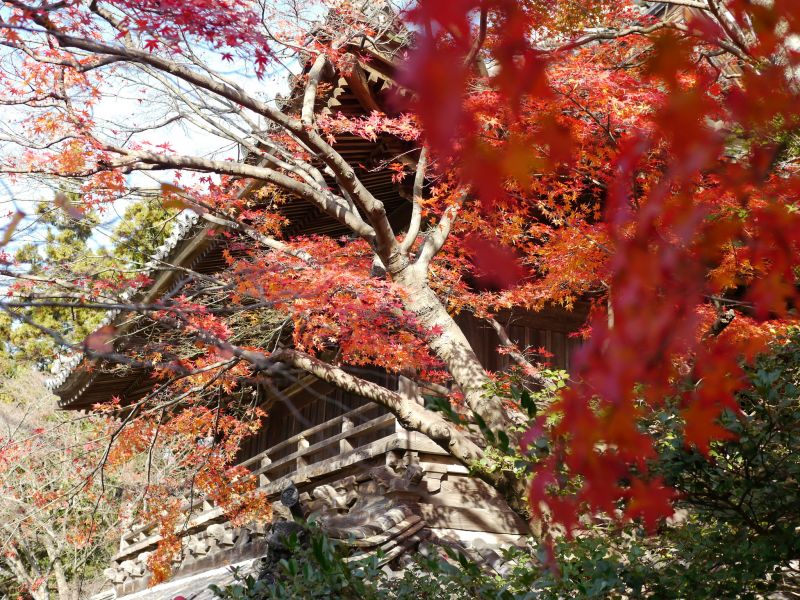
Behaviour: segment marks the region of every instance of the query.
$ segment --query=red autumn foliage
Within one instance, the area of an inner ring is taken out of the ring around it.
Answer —
[[[415,33],[401,76],[400,115],[307,115],[295,107],[282,114],[240,85],[173,61],[195,48],[263,77],[274,58],[290,49],[309,67],[297,80],[309,83],[314,62],[352,75],[353,39],[371,40],[377,27],[348,2],[315,27],[276,18],[277,37],[259,33],[265,20],[240,2],[110,2],[121,22],[79,3],[40,3],[37,10],[13,0],[0,34],[17,61],[0,79],[5,100],[37,109],[19,118],[25,151],[2,159],[8,173],[31,172],[80,180],[87,207],[105,204],[125,193],[128,171],[177,169],[178,176],[164,191],[171,206],[228,222],[213,232],[230,243],[224,255],[227,269],[215,283],[228,294],[214,311],[185,295],[170,299],[170,305],[138,310],[170,333],[130,354],[187,406],[170,423],[170,433],[194,448],[184,466],[200,468],[203,486],[236,514],[248,514],[252,500],[239,472],[228,469],[238,444],[261,416],[251,413],[213,419],[228,440],[217,453],[202,451],[195,438],[210,435],[212,415],[192,391],[209,383],[228,394],[290,355],[259,339],[238,340],[225,312],[263,306],[282,315],[277,332],[290,331],[293,350],[340,365],[415,371],[422,380],[452,382],[463,410],[492,425],[502,425],[508,403],[485,393],[491,379],[459,336],[451,314],[466,310],[485,317],[506,309],[570,308],[587,299],[593,308],[568,386],[520,441],[551,436],[551,454],[536,465],[528,490],[531,510],[572,530],[583,513],[618,511],[651,527],[670,512],[670,490],[647,474],[654,443],[639,421],[670,397],[681,400],[685,443],[704,453],[729,434],[718,422],[723,410],[736,411],[735,393],[747,385],[741,369],[776,331],[795,321],[800,238],[796,152],[798,54],[790,42],[800,31],[800,10],[788,1],[762,5],[740,0],[724,3],[722,17],[710,8],[660,20],[632,3],[603,0],[417,0],[404,17]],[[94,116],[117,61],[170,74],[160,92],[169,96],[171,76],[199,91],[214,132],[250,152],[260,165],[176,154],[169,145],[131,135],[118,145]],[[384,205],[361,184],[376,169],[402,184],[405,163],[349,166],[337,151],[343,133],[373,141],[393,139],[409,144],[406,160],[420,166],[422,146],[431,157],[414,200],[425,235],[392,230]],[[339,238],[283,235],[287,219],[274,209],[299,196],[352,234]],[[145,448],[161,403],[147,408],[150,422],[123,438],[130,451]],[[155,559],[161,577],[174,546],[173,523],[164,519],[165,553]],[[111,349],[108,331],[86,341],[86,348],[100,354]],[[22,218],[12,218],[1,243],[8,244]],[[459,459],[469,463],[479,452],[467,444]],[[165,491],[160,509],[170,516],[176,511]],[[245,316],[236,325],[256,329],[258,317]],[[321,90],[305,87],[311,110]],[[204,174],[188,182],[185,172]]]
[[[798,179],[777,138],[791,135],[796,125],[796,88],[789,70],[796,68],[797,54],[787,47],[800,11],[785,4],[773,9],[738,1],[729,3],[720,22],[708,11],[695,11],[678,27],[669,27],[653,37],[621,35],[601,46],[580,47],[580,29],[562,29],[562,39],[546,48],[535,45],[548,25],[526,2],[421,3],[411,14],[424,33],[406,82],[416,90],[415,107],[428,143],[440,151],[483,198],[484,220],[506,212],[511,194],[544,212],[530,257],[540,256],[534,281],[519,281],[508,303],[567,302],[580,295],[602,290],[586,343],[575,357],[574,381],[550,410],[556,417],[554,454],[538,466],[530,491],[531,507],[571,529],[582,510],[613,512],[622,500],[628,517],[641,517],[649,527],[671,512],[668,489],[647,477],[647,461],[654,457],[653,440],[639,429],[638,417],[690,382],[693,390],[683,393],[686,443],[707,454],[710,442],[731,437],[717,421],[723,409],[737,410],[734,394],[745,386],[739,361],[752,358],[774,331],[794,319],[800,226],[795,205]],[[484,53],[497,63],[495,74],[480,76],[468,62],[441,79],[437,48],[463,57],[484,34]],[[617,19],[617,32],[656,24],[634,16],[626,6],[612,12],[598,6],[608,27]],[[720,300],[736,314],[730,327],[716,332],[714,321],[722,314],[710,306]],[[564,496],[562,470],[578,482],[578,493]],[[750,151],[732,156],[731,139],[740,135]],[[722,46],[734,55],[712,61],[703,57]],[[613,68],[637,55],[640,67]],[[537,425],[525,439],[536,438],[543,431]],[[452,108],[455,95],[463,99],[457,111]],[[488,31],[481,33],[481,17],[488,22]],[[531,170],[543,172],[531,182]],[[487,131],[499,132],[488,142]]]

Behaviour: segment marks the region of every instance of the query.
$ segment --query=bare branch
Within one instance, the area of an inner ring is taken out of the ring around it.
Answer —
[[[479,28],[478,35],[474,41],[467,55],[464,60],[464,65],[467,67],[471,66],[475,61],[485,41],[487,33],[488,9],[485,2],[483,2],[481,7],[479,19]]]
[[[567,52],[575,49],[598,41],[607,40],[612,40],[633,35],[647,35],[663,29],[681,29],[679,25],[670,21],[662,21],[648,26],[634,26],[620,30],[611,30],[601,31],[589,34],[562,45],[551,48],[543,48],[542,52],[557,53]]]
[[[412,246],[418,235],[421,223],[421,202],[423,198],[423,192],[427,162],[427,148],[422,148],[417,165],[413,187],[412,208],[412,212],[407,233],[400,246],[401,252],[408,252]]]
[[[324,53],[317,56],[308,74],[308,81],[304,93],[301,114],[301,122],[306,128],[310,128],[314,126],[314,110],[319,82],[329,69],[329,63],[326,55]]]
[[[382,386],[357,377],[339,368],[297,351],[285,348],[273,354],[271,360],[283,362],[305,371],[341,389],[374,401],[388,408],[405,427],[425,434],[466,465],[472,464],[483,455],[482,450],[469,439],[452,423],[448,422],[436,413],[424,408],[413,399],[407,398]]]
[[[520,366],[524,369],[526,376],[532,379],[538,384],[551,388],[552,384],[542,377],[539,369],[529,361],[519,350],[518,346],[514,343],[501,323],[493,317],[488,316],[484,318],[494,329],[502,346],[509,350],[508,355]]]
[[[206,212],[202,214],[202,218],[211,223],[223,226],[235,231],[243,233],[255,241],[267,248],[292,256],[301,260],[312,266],[316,266],[317,262],[309,253],[304,250],[294,248],[287,244],[281,241],[264,235],[253,228],[241,223],[227,219]]]
[[[181,64],[158,55],[133,48],[106,44],[93,40],[76,37],[57,30],[45,16],[34,14],[32,19],[65,47],[75,48],[92,53],[119,57],[121,60],[148,65],[252,110],[283,128],[309,147],[332,171],[339,185],[366,214],[373,230],[368,233],[365,227],[359,227],[351,212],[347,226],[363,237],[370,238],[383,262],[391,273],[401,272],[407,265],[406,257],[400,250],[383,204],[370,193],[357,177],[352,166],[317,133],[306,128],[301,121],[292,118],[270,105],[228,84],[216,80]],[[169,168],[191,168],[190,166],[174,165]],[[306,194],[300,193],[301,198],[310,199]]]
[[[645,2],[653,4],[680,6],[691,8],[694,8],[702,10],[709,10],[709,7],[707,3],[698,2],[694,0],[644,0]]]
[[[275,170],[257,166],[229,161],[222,161],[193,156],[160,154],[146,151],[135,151],[108,145],[108,149],[142,163],[154,165],[166,169],[185,169],[247,177],[273,184],[310,202],[368,241],[375,239],[375,231],[361,219],[357,212],[353,211],[346,201],[326,191],[321,191]]]
[[[708,9],[713,14],[720,26],[735,46],[737,50],[741,51],[741,56],[748,60],[752,60],[752,55],[745,36],[734,21],[728,19],[728,14],[727,9],[716,0],[707,0],[708,4]]]
[[[431,261],[444,245],[448,238],[454,221],[467,192],[464,191],[457,203],[446,208],[438,224],[430,229],[426,234],[426,238],[419,251],[415,264],[415,268],[420,269],[426,269]]]

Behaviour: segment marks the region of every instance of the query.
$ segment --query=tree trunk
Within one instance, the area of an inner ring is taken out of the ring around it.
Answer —
[[[450,315],[433,290],[424,282],[419,281],[420,277],[411,274],[394,279],[406,287],[406,296],[404,300],[406,308],[416,316],[423,331],[432,331],[437,332],[429,337],[428,346],[438,358],[444,362],[454,380],[464,395],[467,406],[485,422],[489,429],[496,431],[507,428],[513,421],[504,409],[500,400],[492,395],[487,388],[491,381],[463,332]]]
[[[432,330],[438,332],[429,338],[428,345],[437,357],[444,362],[455,382],[460,388],[470,409],[483,419],[490,430],[507,432],[510,438],[509,426],[515,424],[515,419],[503,406],[502,399],[495,396],[488,389],[491,380],[463,332],[448,312],[435,292],[428,286],[425,275],[415,271],[412,266],[394,275],[394,280],[405,286],[406,295],[404,299],[405,307],[417,317],[420,327],[426,331]],[[525,519],[530,519],[526,481],[513,473],[500,471],[475,472],[479,477],[494,487],[505,499],[511,509]]]
[[[73,600],[73,589],[68,580],[66,575],[60,553],[58,550],[57,543],[47,537],[44,542],[48,557],[55,576],[58,596],[59,600]]]

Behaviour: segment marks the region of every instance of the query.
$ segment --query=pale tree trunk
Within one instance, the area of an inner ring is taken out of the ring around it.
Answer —
[[[76,600],[73,588],[67,579],[62,560],[56,544],[53,540],[46,538],[45,545],[49,560],[51,561],[51,567],[55,576],[58,596],[59,600]]]
[[[26,565],[24,561],[20,557],[19,548],[12,544],[11,547],[18,553],[14,556],[7,556],[4,560],[13,574],[15,579],[21,587],[31,588],[40,575],[36,565]],[[38,589],[31,592],[31,597],[35,600],[50,600],[50,595],[45,581]]]
[[[482,418],[489,429],[495,431],[507,428],[513,421],[510,415],[504,410],[500,399],[492,395],[487,388],[491,381],[466,337],[433,290],[429,287],[424,273],[411,267],[396,275],[395,280],[405,287],[406,295],[404,301],[406,308],[416,316],[423,331],[435,331],[428,341],[429,348],[446,366],[454,381],[463,393],[467,406],[476,414]]]
[[[293,349],[284,349],[276,352],[272,358],[300,368],[341,389],[378,403],[389,409],[404,427],[425,434],[457,460],[474,469],[478,460],[485,456],[484,449],[473,440],[469,432],[443,418],[439,413],[429,410],[418,404],[416,398],[392,391],[378,384],[364,380],[328,363]],[[506,500],[510,507],[522,517],[526,519],[530,513],[525,498],[527,492],[525,482],[513,473],[499,469],[475,469],[475,474],[497,490]]]
[[[433,330],[439,332],[429,338],[428,346],[440,360],[444,362],[451,376],[464,395],[465,402],[472,412],[480,417],[492,432],[504,431],[511,439],[515,438],[508,427],[521,424],[520,416],[504,410],[502,399],[492,394],[488,387],[491,381],[466,337],[433,290],[428,286],[424,272],[412,272],[410,277],[399,277],[398,283],[404,284],[406,293],[404,301],[406,308],[416,316],[423,330]],[[477,470],[476,474],[489,483],[504,497],[510,508],[526,520],[530,515],[527,499],[526,481],[509,471],[491,469],[484,473]]]

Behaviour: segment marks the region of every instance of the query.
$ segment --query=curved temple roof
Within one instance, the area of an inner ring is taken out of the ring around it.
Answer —
[[[170,259],[179,245],[190,237],[189,233],[196,229],[199,221],[198,215],[189,210],[184,210],[177,217],[171,234],[154,253],[149,261],[145,266],[147,275],[151,275],[157,272],[162,263],[171,263]],[[48,388],[61,395],[69,390],[68,380],[85,357],[82,351],[60,355],[55,359],[51,367],[51,377],[46,380],[45,384]],[[122,311],[118,309],[113,309],[108,311],[99,324],[98,328],[112,324]],[[119,296],[122,302],[133,300],[139,290],[130,289]],[[72,395],[82,393],[94,378],[90,378],[78,391],[74,391]],[[70,402],[63,395],[59,405],[63,407]]]
[[[160,264],[167,261],[177,246],[187,238],[188,233],[193,229],[198,222],[199,218],[195,213],[189,210],[183,210],[177,217],[171,234],[154,253],[149,261],[145,266],[145,275],[151,275],[157,271]],[[65,383],[70,374],[80,363],[84,356],[80,351],[72,353],[59,355],[54,361],[51,367],[51,377],[46,380],[46,385],[49,389],[56,390]],[[121,313],[121,309],[113,309],[108,311],[98,325],[98,328],[111,324]],[[132,300],[138,290],[128,290],[119,297],[122,302]]]

